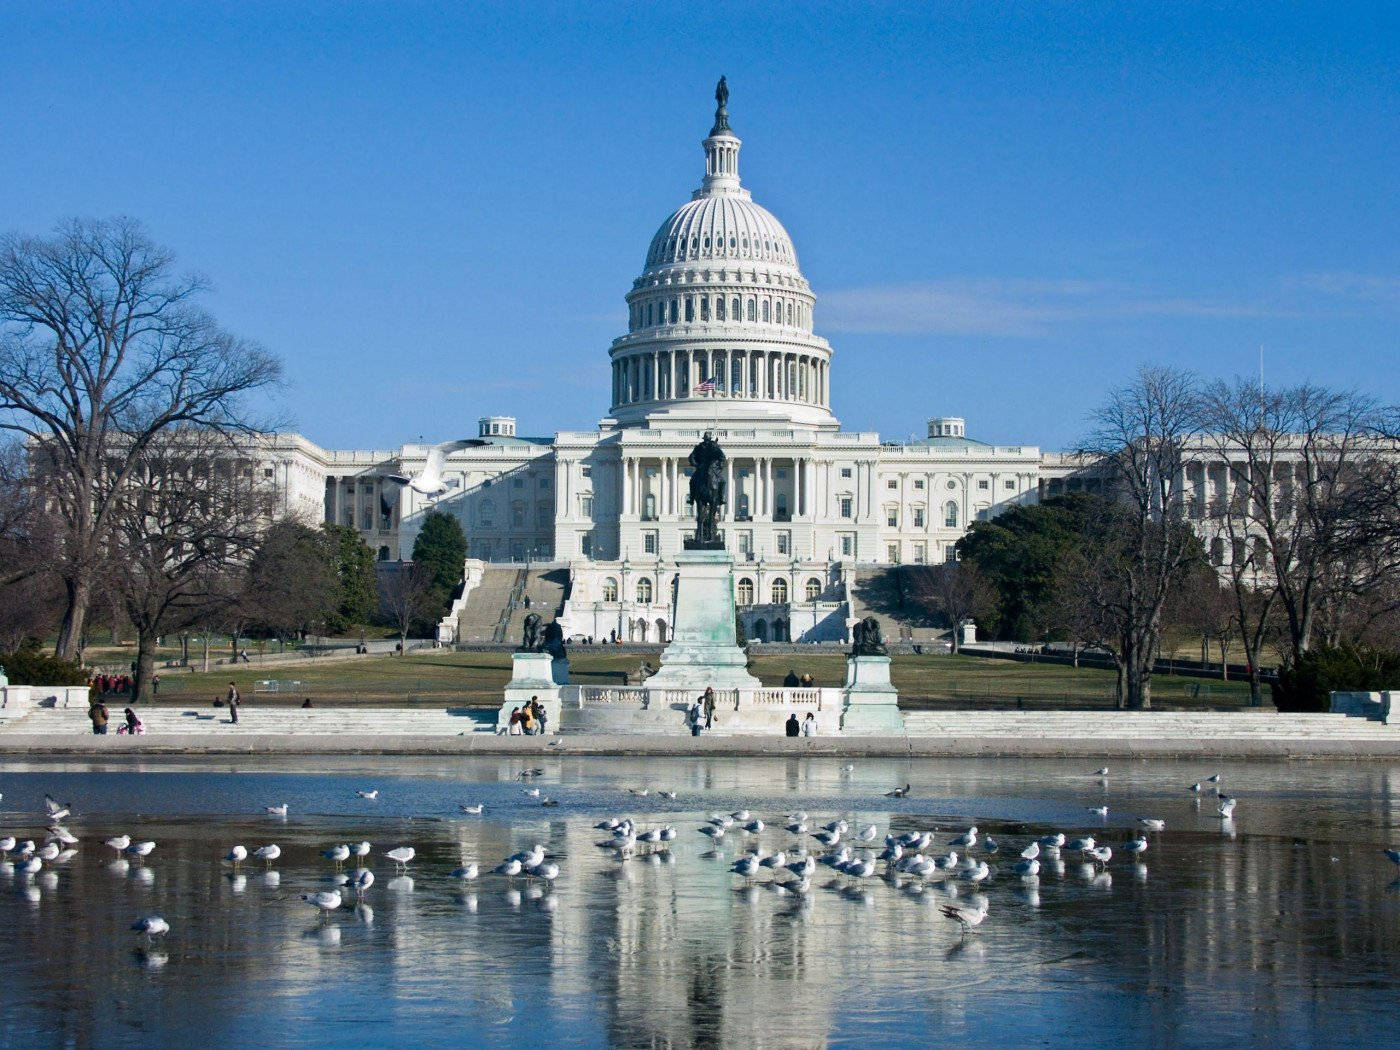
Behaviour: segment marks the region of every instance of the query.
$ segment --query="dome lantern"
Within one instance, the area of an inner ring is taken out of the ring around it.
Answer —
[[[715,94],[717,105],[714,124],[709,135],[702,144],[706,154],[706,174],[697,197],[722,193],[739,191],[738,158],[741,141],[734,134],[729,124],[727,110],[728,90],[725,78],[721,76]]]

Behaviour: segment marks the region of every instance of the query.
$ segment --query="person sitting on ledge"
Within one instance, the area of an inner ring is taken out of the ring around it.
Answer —
[[[312,697],[305,697],[303,703],[301,706],[304,709],[308,709],[313,707]]]
[[[790,669],[784,679],[783,683],[784,687],[799,687],[800,681],[794,669]]]
[[[799,721],[795,712],[789,715],[789,717],[785,724],[785,732],[787,737],[798,737],[801,733],[801,727]]]
[[[804,673],[801,677],[800,682],[801,688],[810,688],[814,687],[814,677],[809,673]]]

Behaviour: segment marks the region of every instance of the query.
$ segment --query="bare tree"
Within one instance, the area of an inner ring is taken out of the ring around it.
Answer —
[[[1134,381],[1112,391],[1093,416],[1093,429],[1083,451],[1098,458],[1115,511],[1114,520],[1122,556],[1103,561],[1100,570],[1114,574],[1121,599],[1120,641],[1127,706],[1144,710],[1151,706],[1151,678],[1160,638],[1163,609],[1171,592],[1200,548],[1184,521],[1183,481],[1184,449],[1197,433],[1198,401],[1192,374],[1155,366],[1141,369]]]
[[[49,569],[53,556],[53,529],[42,498],[28,474],[22,449],[12,443],[0,444],[0,651],[11,651],[24,642],[43,637],[52,631],[61,614],[60,591],[57,579]]]
[[[426,567],[410,562],[399,561],[386,576],[383,583],[383,595],[390,622],[398,630],[400,651],[406,653],[408,636],[413,626],[435,602],[433,573]]]
[[[907,597],[920,607],[946,620],[951,629],[952,653],[958,653],[960,644],[959,626],[964,620],[983,620],[996,610],[998,596],[996,589],[983,573],[972,562],[956,561],[933,566],[908,566],[903,574]]]
[[[174,275],[172,254],[152,242],[137,222],[121,219],[110,221],[73,220],[47,238],[12,235],[0,240],[0,427],[29,439],[48,500],[62,524],[54,565],[65,589],[65,609],[58,633],[56,655],[71,659],[79,649],[96,573],[111,538],[118,502],[150,446],[161,436],[180,427],[205,427],[231,434],[254,429],[244,408],[245,395],[279,381],[280,365],[270,354],[224,330],[196,304],[205,286],[201,279]]]
[[[216,432],[184,429],[166,434],[146,447],[142,456],[132,464],[127,484],[113,501],[114,552],[112,576],[122,596],[123,607],[138,636],[134,698],[147,701],[151,696],[155,653],[160,635],[185,629],[198,622],[221,597],[220,581],[248,559],[269,519],[275,496],[255,475],[252,464]]]
[[[1383,595],[1400,567],[1400,470],[1396,463],[1397,443],[1383,431],[1388,414],[1367,396],[1308,385],[1271,389],[1246,379],[1208,383],[1202,395],[1202,420],[1215,456],[1229,465],[1219,480],[1229,487],[1211,500],[1209,514],[1222,541],[1215,560],[1222,562],[1236,592],[1239,623],[1253,677],[1251,692],[1257,699],[1259,652],[1277,603],[1287,627],[1287,656],[1292,664],[1313,645],[1320,621],[1339,625],[1347,611],[1366,604],[1367,595]]]

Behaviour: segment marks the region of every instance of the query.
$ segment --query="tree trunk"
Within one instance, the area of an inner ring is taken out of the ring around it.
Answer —
[[[1127,676],[1126,665],[1120,657],[1116,665],[1116,701],[1115,705],[1118,710],[1122,710],[1126,707],[1127,695]]]
[[[181,662],[182,666],[188,666],[189,660],[189,634],[183,631],[180,636],[181,641],[182,657]]]
[[[1252,660],[1249,675],[1250,701],[1250,707],[1263,707],[1259,669]]]
[[[133,702],[149,702],[154,696],[151,680],[154,674],[154,664],[158,641],[158,635],[152,631],[148,631],[138,627],[137,638],[137,647],[136,672],[134,677]]]
[[[91,583],[86,579],[71,579],[65,581],[66,605],[55,648],[55,657],[66,660],[76,660],[80,655],[85,622],[91,595]]]
[[[209,632],[206,630],[203,635],[203,659],[202,666],[203,672],[207,674],[209,672],[210,654],[210,639]]]

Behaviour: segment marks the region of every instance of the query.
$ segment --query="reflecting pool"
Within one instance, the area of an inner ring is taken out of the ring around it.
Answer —
[[[660,759],[374,759],[7,763],[0,771],[0,834],[45,843],[44,794],[69,805],[76,852],[25,876],[12,859],[0,866],[0,927],[9,935],[0,1009],[2,1045],[456,1046],[1195,1045],[1394,1045],[1400,1026],[1400,871],[1381,851],[1400,842],[1400,766],[1373,764],[1120,762],[1102,780],[1080,763],[1020,760]],[[819,864],[805,892],[770,872],[742,880],[729,867],[746,849],[824,852],[814,838],[788,833],[786,815],[803,810],[812,829],[837,818],[878,825],[877,851],[887,833],[934,830],[933,857],[971,824],[997,841],[985,882],[960,878],[849,877]],[[334,888],[330,845],[369,840],[375,881],[364,897],[323,916],[300,896]],[[1094,837],[1115,849],[1106,867],[1066,850],[1028,881],[1011,870],[1031,838],[1055,831]],[[619,856],[597,823],[624,814],[644,828],[675,826],[675,841]],[[540,842],[561,870],[553,883],[488,873],[506,856]],[[711,815],[747,809],[767,825],[757,836],[731,831],[716,845],[697,831]],[[967,936],[941,907],[986,899],[987,921]],[[1218,771],[1221,790],[1240,799],[1233,820],[1220,820],[1209,784],[1198,794],[1186,788]],[[1121,850],[1144,816],[1166,820],[1139,859]],[[231,845],[280,845],[276,862],[224,863]],[[157,844],[147,858],[121,857],[102,842],[121,833]],[[170,934],[146,939],[129,926],[149,913],[169,921]],[[400,844],[417,850],[405,874],[382,854]],[[466,861],[480,864],[481,877],[465,883],[450,874]],[[908,798],[884,795],[909,782]]]

